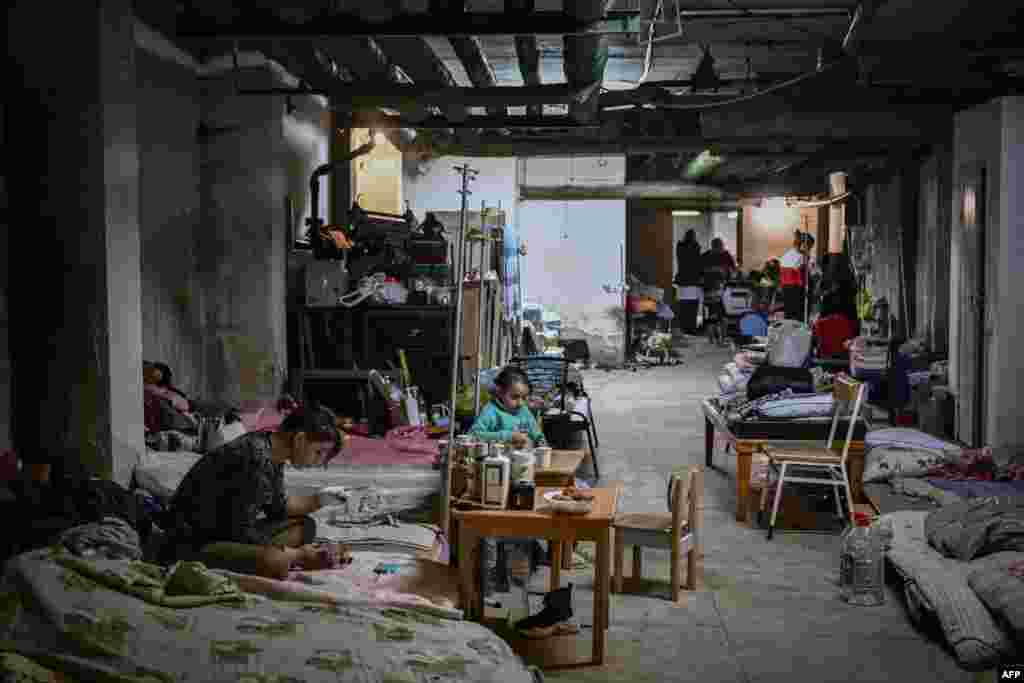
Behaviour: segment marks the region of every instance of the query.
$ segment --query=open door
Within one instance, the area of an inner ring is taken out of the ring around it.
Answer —
[[[961,283],[959,303],[960,316],[957,409],[957,435],[960,440],[975,447],[981,446],[985,436],[986,400],[986,374],[987,336],[985,332],[986,313],[986,263],[985,168],[977,163],[961,168],[957,198],[960,244]]]

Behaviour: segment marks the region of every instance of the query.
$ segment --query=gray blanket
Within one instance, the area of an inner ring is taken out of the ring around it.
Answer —
[[[1003,628],[1013,635],[1018,643],[1024,643],[1024,579],[1011,573],[1010,568],[1024,564],[1024,553],[1002,552],[990,555],[971,563],[971,571],[968,577],[968,583]]]
[[[965,500],[939,509],[931,513],[925,521],[925,532],[929,543],[945,556],[966,561],[1001,551],[1024,551],[1024,496],[1007,496]]]

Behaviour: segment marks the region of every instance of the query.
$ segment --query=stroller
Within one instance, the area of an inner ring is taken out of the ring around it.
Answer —
[[[755,290],[750,284],[737,279],[733,279],[704,290],[705,316],[709,337],[712,342],[724,343],[729,339],[737,340],[741,335],[739,323],[742,318],[755,310]]]

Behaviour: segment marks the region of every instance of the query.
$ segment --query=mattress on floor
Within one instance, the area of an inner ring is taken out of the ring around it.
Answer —
[[[968,583],[968,578],[979,560],[967,562],[946,558],[928,544],[925,532],[925,519],[930,513],[926,511],[908,511],[885,514],[893,521],[894,538],[887,558],[903,579],[908,605],[912,618],[918,621],[933,616],[938,622],[961,667],[971,671],[991,669],[1002,659],[1014,654],[1015,648],[1011,638],[997,623],[992,615]]]
[[[299,470],[285,466],[285,484],[288,495],[310,495],[327,486],[339,486],[376,492],[381,498],[380,504],[373,509],[375,514],[424,508],[432,496],[441,492],[441,471],[430,464],[347,464],[342,456],[334,461],[326,468],[314,468]],[[196,453],[186,452],[165,453],[148,450],[134,469],[134,482],[136,486],[152,494],[164,502],[168,501],[188,471],[202,456]]]

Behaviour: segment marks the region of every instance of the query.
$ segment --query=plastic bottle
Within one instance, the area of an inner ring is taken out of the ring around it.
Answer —
[[[885,600],[884,591],[884,560],[882,544],[879,534],[872,529],[870,517],[863,513],[857,513],[854,517],[855,526],[843,539],[841,555],[841,598],[850,604],[862,606],[871,606],[883,604]]]

